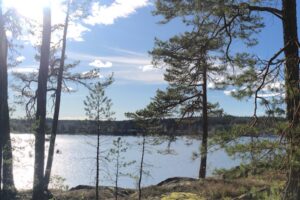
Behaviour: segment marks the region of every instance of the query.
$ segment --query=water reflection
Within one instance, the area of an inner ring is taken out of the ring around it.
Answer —
[[[155,184],[167,178],[176,176],[197,177],[199,166],[199,159],[192,160],[192,152],[198,152],[200,141],[195,139],[189,139],[185,137],[180,137],[170,144],[166,141],[154,146],[147,145],[147,149],[145,157],[146,166],[146,171],[149,171],[149,176],[143,179],[143,186]],[[65,178],[65,184],[71,187],[81,184],[91,185],[94,184],[95,164],[96,136],[87,135],[58,135],[52,172],[54,176]],[[34,150],[34,138],[33,134],[12,134],[13,145],[14,149],[15,167],[14,165],[15,184],[18,189],[27,189],[32,187]],[[131,174],[131,177],[125,176],[120,178],[119,183],[120,187],[126,187],[133,188],[137,185],[133,177],[137,175],[140,158],[141,148],[138,144],[143,138],[128,136],[123,138],[129,145],[128,151],[124,153],[124,157],[129,161],[136,160],[136,164],[130,166],[130,169],[125,169],[124,173]],[[239,161],[230,159],[223,149],[219,149],[208,154],[208,175],[211,175],[215,168],[228,168],[239,164]],[[114,168],[114,164],[105,162],[103,158],[101,162],[101,176],[100,185],[113,185],[112,179]],[[106,155],[105,150],[112,148],[112,141],[118,137],[110,136],[102,136],[101,140],[102,158]],[[147,138],[148,141],[154,138]],[[167,154],[169,150],[172,154]],[[45,146],[48,147],[48,141]]]

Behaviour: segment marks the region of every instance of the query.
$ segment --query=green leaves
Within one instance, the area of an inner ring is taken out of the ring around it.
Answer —
[[[86,113],[86,116],[91,120],[97,121],[104,120],[108,120],[112,119],[114,112],[111,111],[112,103],[111,99],[108,98],[105,93],[105,88],[112,82],[108,83],[106,82],[104,83],[98,82],[94,84],[94,85],[91,89],[88,96],[86,96],[86,98],[83,103],[84,103],[84,109]]]

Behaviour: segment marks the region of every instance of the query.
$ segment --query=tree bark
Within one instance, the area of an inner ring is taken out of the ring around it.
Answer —
[[[203,133],[202,137],[201,154],[201,161],[200,165],[199,178],[205,178],[206,176],[207,157],[207,152],[208,144],[207,146],[208,138],[208,120],[207,101],[207,67],[205,62],[203,66],[203,82],[202,89],[203,93],[202,102],[203,103],[202,108],[202,129]]]
[[[10,199],[14,196],[16,191],[14,183],[13,174],[13,160],[11,143],[10,136],[9,112],[8,103],[8,80],[7,61],[8,43],[6,35],[2,10],[2,1],[0,1],[0,121],[1,147],[1,164],[0,171],[2,167],[3,176],[2,177],[3,188],[2,189],[2,199]]]
[[[97,142],[96,159],[96,192],[96,200],[100,199],[99,198],[99,179],[100,161],[100,108],[100,101],[97,97],[97,114],[96,118],[97,132]]]
[[[143,135],[142,148],[142,155],[140,165],[139,175],[138,188],[139,193],[138,194],[138,200],[142,200],[141,199],[142,194],[141,185],[143,174],[144,158],[145,150],[145,146],[146,140],[145,135]]]
[[[6,58],[5,51],[4,51],[6,48],[5,40],[3,40],[4,28],[4,23],[2,13],[2,1],[0,1],[1,5],[0,10],[0,38],[1,36],[0,43],[0,152],[1,150],[0,155],[0,200],[2,200],[2,159],[3,141],[4,137],[3,137],[5,130],[4,118],[3,114],[5,97],[4,92],[4,85],[5,75],[4,70],[5,72]]]
[[[286,97],[285,97],[287,109],[287,118],[292,127],[287,136],[289,142],[290,148],[289,150],[290,166],[286,188],[285,198],[293,200],[300,199],[300,165],[299,167],[300,159],[300,134],[296,131],[296,127],[299,126],[299,101],[300,97],[299,88],[299,55],[298,44],[297,21],[296,0],[282,0],[283,23],[283,27],[284,45],[286,47],[284,52],[286,60],[285,67],[285,81]]]
[[[118,185],[119,175],[119,171],[120,163],[119,165],[120,153],[120,142],[121,138],[119,137],[118,136],[117,145],[117,151],[116,166],[116,170],[115,185],[115,200],[118,200]]]
[[[284,51],[286,59],[285,72],[286,101],[287,107],[287,119],[291,122],[298,126],[299,120],[299,113],[298,109],[300,96],[299,91],[299,52],[297,42],[298,42],[297,23],[296,0],[283,0],[283,27],[284,41],[284,45],[288,47]]]
[[[100,162],[100,124],[99,117],[98,115],[97,126],[97,143],[96,160],[96,200],[99,200],[99,178]],[[98,114],[99,116],[99,111]]]
[[[44,180],[44,187],[47,192],[50,180],[50,179],[52,167],[54,155],[55,144],[57,132],[58,123],[60,108],[61,96],[62,84],[65,61],[66,43],[67,35],[69,20],[70,0],[68,1],[67,10],[65,21],[63,36],[63,41],[61,55],[60,62],[59,71],[57,79],[57,87],[56,92],[55,107],[53,117],[50,142],[49,147],[47,161]]]
[[[2,152],[3,160],[3,192],[2,190],[3,199],[11,199],[15,196],[16,192],[15,183],[14,185],[13,166],[13,160],[12,147],[10,135],[10,131],[8,131],[8,135],[6,135],[6,139],[4,141],[5,143],[3,147],[3,154]],[[9,126],[9,119],[8,121],[8,128]]]
[[[1,136],[0,138],[0,200],[2,200],[2,143],[1,145],[2,141]]]
[[[44,170],[45,138],[46,114],[47,84],[49,61],[50,52],[51,30],[51,11],[50,7],[45,7],[43,13],[43,30],[41,50],[41,55],[39,73],[38,79],[37,100],[37,105],[36,118],[37,126],[35,132],[35,153],[34,170],[33,191],[32,200],[42,200],[46,198],[43,193],[44,189],[43,178],[44,180]]]

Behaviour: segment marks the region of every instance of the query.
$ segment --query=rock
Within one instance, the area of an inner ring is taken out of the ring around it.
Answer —
[[[157,186],[161,186],[169,183],[177,183],[181,181],[197,181],[198,179],[187,177],[171,177],[173,178],[169,178],[157,184]]]
[[[78,185],[78,186],[71,188],[69,191],[79,190],[84,189],[93,189],[96,187],[85,185]]]

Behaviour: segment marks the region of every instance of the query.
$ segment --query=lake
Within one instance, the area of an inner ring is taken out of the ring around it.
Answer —
[[[52,174],[56,177],[51,187],[57,187],[63,184],[72,187],[79,185],[94,185],[95,181],[95,167],[96,143],[97,137],[94,135],[57,135],[56,146]],[[167,140],[155,145],[146,144],[145,169],[149,175],[143,177],[142,185],[147,186],[152,184],[156,184],[170,177],[179,176],[197,178],[199,167],[199,158],[192,159],[193,152],[199,152],[200,140],[183,137],[177,137],[177,139],[170,144]],[[34,149],[34,134],[12,134],[12,138],[14,150],[14,168],[15,184],[18,189],[25,189],[32,188]],[[138,175],[139,163],[141,156],[141,145],[142,137],[127,136],[122,138],[128,148],[126,151],[121,153],[121,157],[124,162],[137,161],[126,168],[120,168],[124,175],[120,177],[119,183],[119,187],[136,188],[136,180],[134,177]],[[108,162],[105,158],[109,150],[113,147],[112,142],[118,138],[117,136],[101,136],[101,170],[100,185],[113,185],[115,166],[114,162]],[[210,150],[208,157],[208,169],[207,173],[209,177],[216,168],[229,168],[238,165],[239,161],[235,160],[228,156],[224,150],[218,148],[215,150]],[[147,141],[151,141],[155,139],[154,137],[147,137]],[[50,142],[46,142],[47,148]]]

